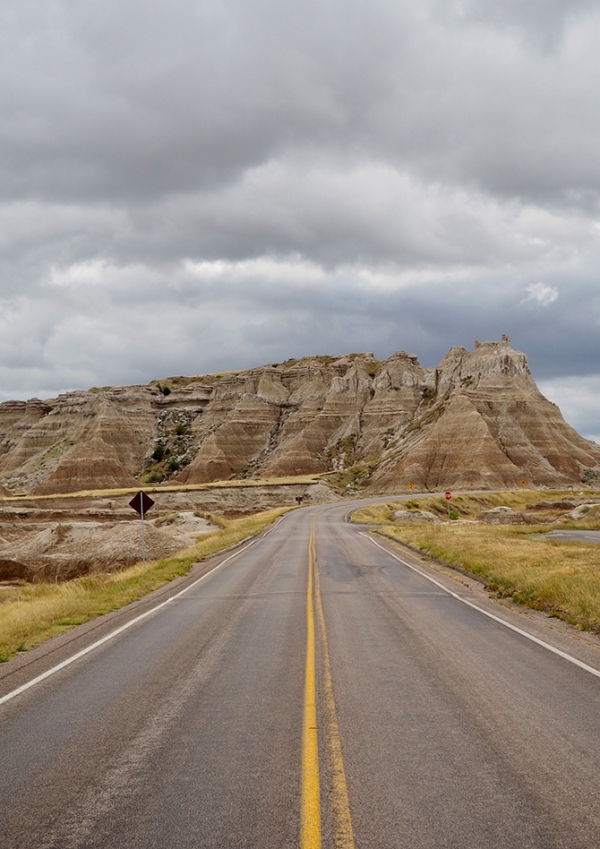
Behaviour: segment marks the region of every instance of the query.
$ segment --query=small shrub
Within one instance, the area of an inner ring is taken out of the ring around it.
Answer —
[[[227,521],[221,517],[212,513],[205,511],[197,510],[193,512],[196,517],[201,518],[210,523],[218,527],[225,528],[227,525]]]
[[[581,479],[583,483],[594,483],[600,480],[600,472],[596,469],[590,468],[586,468],[583,472]]]
[[[175,523],[180,516],[180,514],[175,512],[173,513],[169,513],[158,517],[154,522],[155,527],[160,527],[164,525],[170,525]]]

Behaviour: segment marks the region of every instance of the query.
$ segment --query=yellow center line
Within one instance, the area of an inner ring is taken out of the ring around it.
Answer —
[[[301,828],[301,849],[321,849],[320,795],[317,727],[316,716],[316,668],[315,607],[318,623],[321,652],[321,677],[323,688],[323,716],[325,725],[327,752],[331,776],[331,784],[329,796],[332,812],[335,849],[355,849],[347,787],[334,699],[327,635],[321,596],[316,551],[315,527],[316,515],[311,524],[308,552],[309,570],[307,596],[307,646],[305,684],[305,701],[303,731]]]
[[[332,777],[331,781],[330,800],[333,815],[334,841],[336,849],[355,849],[348,792],[335,705],[326,627],[320,591],[320,582],[317,564],[315,536],[313,531],[313,554],[315,589],[315,603],[320,637],[322,665],[322,678],[324,694],[323,712],[327,733],[326,741]]]
[[[315,634],[313,599],[313,576],[314,566],[312,537],[313,529],[311,525],[311,540],[309,544],[309,560],[306,617],[307,615],[307,639],[302,746],[302,786],[300,843],[301,849],[321,849],[321,826],[318,739],[316,700],[316,679]]]

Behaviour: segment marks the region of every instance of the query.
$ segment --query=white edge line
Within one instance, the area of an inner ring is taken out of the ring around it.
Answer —
[[[416,567],[407,562],[376,541],[373,537],[363,532],[359,532],[379,548],[405,566],[439,587],[445,592],[462,603],[496,622],[577,666],[600,679],[600,671],[588,665],[583,662],[525,631],[465,599]]]
[[[174,595],[131,620],[75,654],[43,673],[0,698],[0,706],[69,665],[118,635],[140,621],[173,601],[197,585],[222,566],[246,550],[258,540],[253,538],[247,545],[240,548],[192,583]]]

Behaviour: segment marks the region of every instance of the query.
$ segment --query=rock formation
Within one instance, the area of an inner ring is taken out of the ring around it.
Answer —
[[[427,385],[422,402],[411,424],[399,437],[396,450],[383,460],[374,477],[384,491],[393,481],[413,480],[415,486],[430,489],[452,486],[495,488],[516,487],[523,478],[529,485],[565,486],[595,479],[600,458],[600,446],[584,439],[565,422],[558,407],[547,400],[539,391],[531,374],[526,356],[512,349],[507,336],[500,342],[476,343],[474,352],[461,348],[452,348],[437,368],[426,376]]]
[[[532,377],[525,354],[513,350],[507,336],[500,342],[476,343],[474,352],[454,346],[435,369],[423,369],[415,356],[400,351],[381,363],[370,354],[354,354],[337,358],[318,356],[232,373],[194,377],[176,377],[147,385],[74,391],[48,401],[8,402],[0,405],[0,483],[12,493],[55,493],[138,485],[142,482],[198,483],[236,478],[269,477],[354,470],[350,478],[374,493],[402,490],[412,482],[416,489],[433,490],[449,487],[497,488],[518,486],[522,478],[530,485],[564,486],[600,480],[600,447],[582,437],[566,424],[558,408],[541,395]]]
[[[398,510],[393,513],[391,517],[394,523],[405,523],[426,522],[436,524],[441,524],[439,517],[427,510]]]
[[[533,524],[543,524],[545,520],[512,509],[506,506],[497,506],[497,507],[481,512],[478,516],[476,521],[483,524],[498,525]]]

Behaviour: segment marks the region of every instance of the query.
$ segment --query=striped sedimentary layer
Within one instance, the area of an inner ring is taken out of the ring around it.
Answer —
[[[169,379],[142,386],[126,386],[68,393],[52,400],[0,403],[0,480],[7,492],[53,493],[136,485],[141,482],[199,483],[245,477],[270,477],[354,470],[349,478],[375,492],[390,492],[413,483],[416,488],[434,490],[446,487],[515,487],[524,478],[530,486],[600,485],[600,447],[578,435],[564,420],[559,409],[540,394],[523,353],[513,350],[507,337],[501,342],[476,343],[474,351],[454,346],[435,369],[423,369],[416,356],[401,351],[380,362],[369,353],[335,357],[317,356],[233,373]]]

